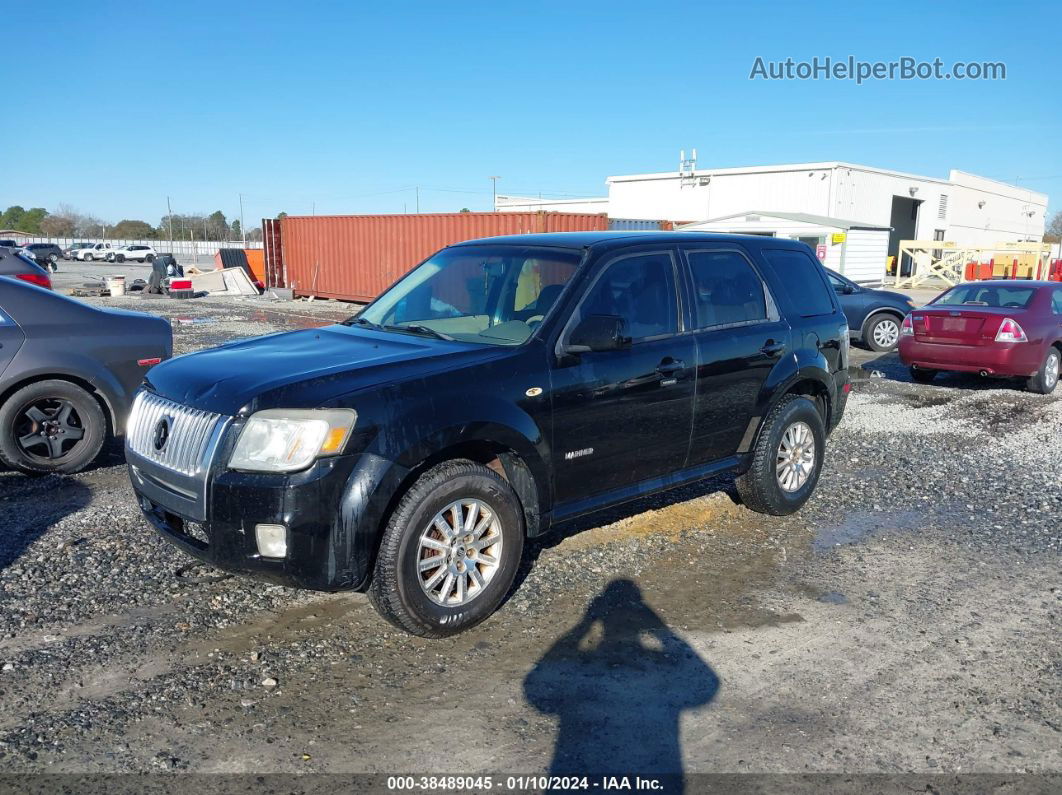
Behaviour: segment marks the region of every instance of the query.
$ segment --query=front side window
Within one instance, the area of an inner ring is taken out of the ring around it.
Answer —
[[[830,314],[834,311],[834,304],[826,282],[822,277],[822,269],[818,262],[809,255],[801,251],[782,249],[765,249],[764,253],[791,300],[797,312],[803,317],[809,317]]]
[[[1027,307],[1037,289],[1029,287],[1005,287],[972,283],[960,285],[948,291],[934,301],[932,305],[953,306],[958,306],[962,305],[1013,308],[1022,308]]]
[[[623,322],[623,333],[635,342],[648,338],[677,333],[678,319],[673,260],[668,251],[622,257],[610,264],[589,291],[579,310],[579,320],[592,315],[620,317]]]
[[[580,253],[561,249],[510,246],[484,245],[452,247],[441,251],[412,271],[359,314],[354,321],[378,326],[390,330],[453,338],[462,341],[500,345],[515,345],[526,341],[554,306],[564,287],[574,274],[581,260]]]
[[[693,279],[696,323],[699,328],[755,322],[766,320],[768,316],[763,283],[748,261],[739,252],[725,251],[690,251],[687,255]]]

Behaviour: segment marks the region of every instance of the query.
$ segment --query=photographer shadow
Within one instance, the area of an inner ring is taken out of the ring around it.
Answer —
[[[524,692],[529,703],[542,713],[556,715],[560,723],[550,773],[563,776],[604,775],[655,775],[680,776],[683,771],[679,720],[683,711],[706,705],[715,697],[720,683],[716,674],[686,642],[673,633],[643,599],[639,587],[631,580],[616,580],[592,601],[580,622],[557,641],[536,664],[524,680]]]

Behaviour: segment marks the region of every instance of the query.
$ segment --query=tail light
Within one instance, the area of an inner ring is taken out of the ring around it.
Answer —
[[[1028,339],[1022,327],[1014,320],[1010,318],[1005,318],[1002,322],[995,338],[995,342],[1027,342]]]
[[[900,332],[901,336],[911,336],[914,334],[912,314],[908,314],[903,319]]]
[[[20,274],[15,274],[16,278],[31,283],[49,290],[52,289],[52,284],[50,279],[47,275],[32,273],[18,273]]]

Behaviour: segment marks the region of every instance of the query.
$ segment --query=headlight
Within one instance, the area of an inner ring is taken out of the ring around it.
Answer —
[[[268,472],[289,472],[307,468],[317,457],[340,454],[356,422],[357,413],[350,409],[330,409],[296,410],[274,409],[254,413],[244,426],[228,464],[231,469]]]

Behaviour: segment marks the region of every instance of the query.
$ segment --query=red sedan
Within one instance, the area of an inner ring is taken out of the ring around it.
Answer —
[[[1024,377],[1029,390],[1043,394],[1051,393],[1058,382],[1062,349],[1062,284],[1055,282],[1001,280],[964,283],[946,291],[929,304],[908,314],[902,323],[899,345],[899,357],[911,370],[914,380],[925,383],[931,381],[939,371],[977,372],[984,376]]]

